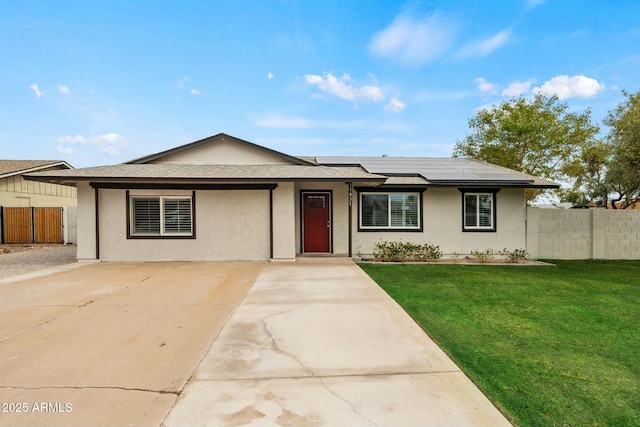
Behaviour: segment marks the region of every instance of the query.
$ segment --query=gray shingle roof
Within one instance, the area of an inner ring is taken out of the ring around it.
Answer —
[[[79,181],[177,181],[181,180],[220,181],[294,180],[341,180],[383,182],[386,177],[357,170],[321,166],[285,165],[203,165],[181,164],[120,164],[120,165],[85,168],[63,171],[54,171],[30,174],[27,179],[74,182]]]

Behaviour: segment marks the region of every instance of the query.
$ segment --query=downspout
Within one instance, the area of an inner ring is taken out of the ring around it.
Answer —
[[[96,260],[100,260],[100,246],[99,242],[100,238],[99,227],[99,188],[94,188],[95,194],[95,239],[96,245],[95,252]]]
[[[352,182],[348,182],[348,220],[348,255],[351,259],[352,255],[352,240],[353,242],[352,233],[352,202],[353,184]]]
[[[269,211],[270,215],[269,219],[270,223],[270,259],[273,259],[274,255],[274,249],[273,238],[274,234],[273,229],[274,224],[273,223],[273,189],[269,189],[269,195],[270,209]]]

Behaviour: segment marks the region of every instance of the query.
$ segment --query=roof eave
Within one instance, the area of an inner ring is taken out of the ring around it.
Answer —
[[[529,181],[489,180],[429,180],[427,186],[432,187],[475,187],[498,188],[530,188],[547,189],[560,188],[560,184],[552,183],[547,184],[539,183],[535,183],[535,181]]]
[[[236,177],[220,178],[156,178],[102,177],[94,176],[72,177],[66,177],[46,176],[41,175],[37,176],[24,176],[27,180],[60,184],[67,185],[75,185],[79,182],[124,183],[150,183],[159,184],[163,183],[170,184],[187,184],[191,183],[196,184],[225,183],[254,183],[277,182],[348,182],[368,183],[374,185],[379,185],[385,182],[385,177],[378,178],[376,177],[264,177],[240,178]]]
[[[40,170],[57,166],[64,166],[68,169],[72,169],[74,168],[65,161],[61,161],[48,164],[30,168],[24,169],[19,170],[3,174],[0,175],[0,178],[4,178],[17,175],[21,175],[33,172],[36,172]]]

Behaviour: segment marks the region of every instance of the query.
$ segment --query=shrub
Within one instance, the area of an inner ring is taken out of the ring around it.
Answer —
[[[505,248],[503,252],[503,254],[507,256],[509,262],[513,263],[517,263],[526,259],[529,257],[529,253],[524,249],[514,249],[513,251],[509,251]]]
[[[478,262],[483,263],[489,262],[494,260],[494,258],[495,252],[491,249],[486,249],[482,251],[478,250],[474,250],[470,252]]]
[[[478,250],[474,250],[470,252],[478,262],[483,263],[495,261],[494,260],[495,255],[501,255],[505,257],[506,261],[513,263],[517,263],[524,260],[528,258],[529,256],[528,252],[524,249],[515,249],[512,251],[510,251],[506,248],[501,251],[495,251],[492,249]]]
[[[376,243],[375,247],[374,254],[375,259],[383,261],[392,261],[396,262],[404,260],[406,257],[406,249],[405,245],[401,242],[390,242],[384,241]]]
[[[396,262],[405,261],[421,261],[436,260],[442,257],[442,253],[439,246],[427,244],[416,244],[408,242],[404,243],[399,241],[393,242],[382,241],[375,244],[374,256],[376,260]]]
[[[442,252],[438,245],[422,244],[424,245],[417,245],[415,253],[417,258],[422,261],[436,260],[442,258]]]

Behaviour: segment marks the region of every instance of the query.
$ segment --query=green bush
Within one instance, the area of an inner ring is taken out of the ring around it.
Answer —
[[[417,245],[415,255],[419,260],[423,261],[436,260],[442,258],[442,252],[438,245],[422,244],[424,245]]]
[[[489,262],[494,260],[494,258],[495,252],[491,249],[486,249],[482,251],[478,250],[474,250],[470,252],[478,262],[483,263]]]
[[[529,253],[524,249],[514,249],[513,251],[509,251],[505,248],[503,252],[503,254],[507,256],[509,262],[514,263],[525,260],[529,257]]]
[[[422,244],[416,244],[408,242],[404,243],[400,241],[392,242],[382,241],[375,244],[374,256],[376,260],[381,261],[393,262],[410,261],[426,261],[439,259],[443,255],[438,245]]]
[[[524,249],[515,249],[510,251],[506,248],[501,251],[495,251],[492,249],[479,250],[475,250],[471,251],[471,255],[473,255],[476,260],[481,263],[491,262],[495,260],[495,255],[500,255],[504,256],[507,261],[511,263],[517,263],[526,259],[529,257],[529,253]]]

